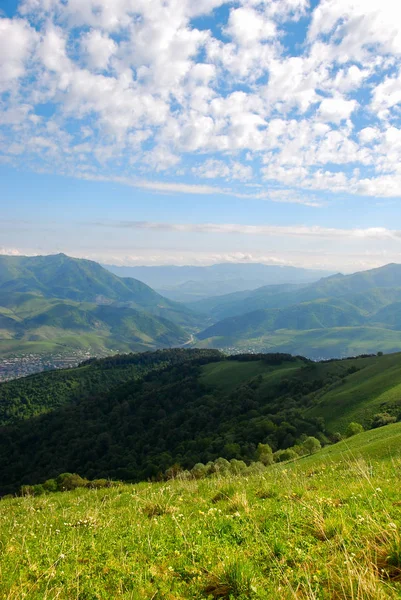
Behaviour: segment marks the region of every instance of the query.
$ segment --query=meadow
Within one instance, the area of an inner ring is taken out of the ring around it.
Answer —
[[[315,455],[234,476],[215,475],[211,478],[134,484],[95,490],[80,489],[34,497],[5,498],[0,503],[0,597],[6,600],[73,600],[107,600],[111,598],[159,600],[211,599],[349,599],[356,600],[401,598],[401,501],[400,484],[401,462],[401,423],[360,434],[324,449]]]

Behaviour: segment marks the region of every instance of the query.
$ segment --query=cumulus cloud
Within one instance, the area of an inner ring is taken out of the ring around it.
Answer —
[[[0,161],[15,164],[23,162],[29,168],[88,178],[100,177],[150,182],[155,172],[166,179],[154,182],[152,189],[174,192],[180,187],[188,193],[230,193],[243,198],[253,197],[244,186],[251,183],[288,190],[291,199],[315,207],[316,201],[304,197],[307,192],[343,192],[384,197],[401,196],[401,117],[401,8],[391,0],[321,0],[317,3],[306,0],[197,0],[21,0],[14,18],[0,18]],[[269,199],[269,193],[262,192],[260,198]]]

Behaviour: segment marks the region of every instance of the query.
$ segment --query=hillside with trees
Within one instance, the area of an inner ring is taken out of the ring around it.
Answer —
[[[76,472],[91,479],[98,477],[134,481],[156,477],[176,463],[185,469],[220,458],[242,460],[246,462],[256,460],[259,444],[267,444],[275,451],[294,447],[310,435],[325,444],[345,434],[350,421],[369,427],[386,412],[393,421],[401,413],[401,402],[398,391],[401,385],[401,355],[371,356],[345,360],[314,363],[307,359],[284,354],[225,356],[213,351],[172,350],[159,353],[94,361],[68,373],[42,374],[0,385],[0,396],[2,400],[4,425],[0,431],[0,491],[4,493],[17,489],[20,485],[40,482],[64,472]],[[48,401],[53,389],[59,405]],[[31,405],[27,411],[19,405]],[[42,410],[46,413],[32,418]]]

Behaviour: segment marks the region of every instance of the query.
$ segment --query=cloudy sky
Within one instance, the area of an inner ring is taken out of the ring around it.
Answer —
[[[0,0],[0,252],[25,254],[62,252],[117,264],[206,264],[225,261],[249,261],[354,271],[401,260],[401,3],[390,0],[31,0]]]

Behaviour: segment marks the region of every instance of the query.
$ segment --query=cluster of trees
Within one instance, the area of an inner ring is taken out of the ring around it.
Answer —
[[[248,464],[254,460],[259,443],[269,444],[274,452],[298,444],[303,436],[314,436],[323,443],[327,442],[323,419],[307,417],[301,397],[312,386],[307,382],[301,385],[298,379],[277,382],[266,390],[261,377],[246,380],[230,392],[206,385],[201,375],[202,364],[225,359],[215,351],[165,351],[164,358],[172,357],[167,367],[154,369],[112,387],[94,390],[91,394],[57,408],[32,420],[19,422],[0,429],[0,493],[15,492],[20,486],[55,477],[59,472],[77,472],[88,479],[101,478],[130,481],[146,480],[157,476],[177,462],[186,470],[201,462],[205,464],[218,458],[241,460]],[[104,370],[112,373],[114,369],[109,362],[110,368]],[[88,364],[89,371],[98,369]],[[161,355],[156,353],[158,362]]]
[[[73,369],[55,370],[7,382],[0,385],[0,425],[8,425],[47,412],[61,406],[72,403],[76,403],[103,393],[122,383],[137,379],[152,371],[165,369],[183,362],[189,362],[200,364],[221,360],[223,356],[219,351],[195,349],[188,350],[175,348],[142,353],[133,353],[122,355],[116,355],[102,359],[90,359],[84,362],[78,367]]]
[[[328,371],[308,361],[298,369],[291,369],[291,376],[282,368],[268,383],[262,375],[244,377],[234,388],[208,384],[203,365],[213,362],[229,360],[217,351],[175,349],[88,361],[79,368],[37,375],[0,386],[0,404],[4,410],[15,398],[17,406],[34,404],[36,398],[38,409],[43,410],[42,400],[57,394],[56,405],[43,402],[47,412],[30,419],[14,421],[0,428],[0,494],[14,493],[22,486],[57,478],[59,473],[79,473],[86,479],[137,481],[158,478],[174,465],[188,472],[202,463],[208,473],[215,460],[226,461],[236,469],[243,465],[289,460],[318,450],[320,446],[342,437],[328,435],[323,417],[312,417],[308,409],[316,403],[322,391],[341,384],[347,374],[347,366]],[[267,373],[288,359],[288,354],[263,355],[264,363],[272,366]],[[396,418],[386,412],[373,417],[372,428],[391,422]],[[358,433],[360,425],[351,423],[347,435]],[[257,355],[234,357],[238,360],[256,360]]]
[[[25,485],[20,486],[19,496],[39,496],[48,493],[71,491],[78,488],[98,489],[116,487],[121,483],[107,479],[102,479],[88,480],[75,473],[63,473],[56,477],[46,480],[43,484]]]

